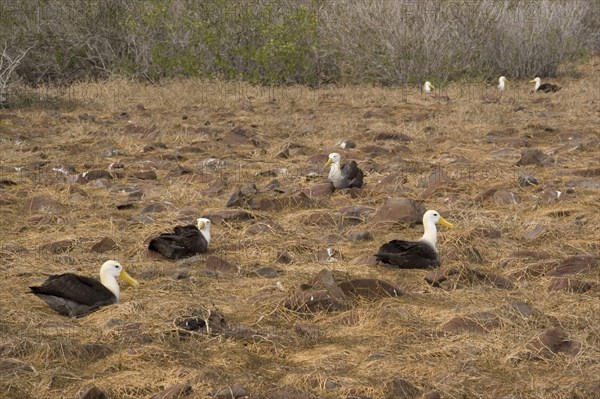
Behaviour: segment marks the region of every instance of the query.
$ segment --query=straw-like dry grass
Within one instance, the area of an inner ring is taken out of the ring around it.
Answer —
[[[532,95],[526,82],[511,82],[509,91],[498,104],[481,103],[482,87],[471,86],[468,95],[458,86],[446,88],[451,102],[440,102],[406,89],[360,87],[261,89],[244,84],[182,80],[149,87],[121,80],[77,85],[60,94],[78,105],[74,108],[14,110],[0,114],[1,185],[0,190],[1,271],[0,310],[0,396],[8,398],[75,398],[84,386],[97,385],[114,398],[148,397],[176,383],[191,383],[193,390],[189,397],[203,397],[234,384],[242,385],[251,397],[267,397],[278,390],[335,398],[357,395],[375,398],[404,397],[392,388],[402,378],[423,392],[437,390],[443,398],[594,398],[600,391],[600,269],[596,266],[575,278],[596,284],[588,292],[548,291],[554,277],[535,272],[540,264],[558,262],[573,254],[598,256],[600,229],[598,176],[577,176],[566,170],[600,167],[598,58],[579,67],[581,77],[557,80],[564,89],[552,95]],[[260,190],[275,177],[284,189],[309,187],[327,179],[320,162],[309,162],[312,155],[333,152],[341,139],[355,140],[357,148],[340,152],[366,168],[366,185],[357,199],[342,191],[300,206],[289,201],[281,210],[248,210],[255,219],[214,223],[210,252],[240,267],[239,275],[215,278],[205,275],[203,260],[189,267],[188,279],[174,280],[172,275],[184,266],[147,256],[145,244],[151,236],[195,217],[224,209],[229,196],[237,187],[255,183]],[[388,196],[418,199],[457,225],[452,231],[442,227],[439,245],[445,266],[457,267],[460,277],[437,289],[424,280],[427,271],[390,269],[366,264],[381,243],[397,237],[419,238],[422,226],[370,227],[371,211],[358,226],[343,222],[340,207],[358,205],[378,209]],[[28,292],[28,286],[41,283],[48,274],[67,272],[96,275],[103,260],[117,258],[142,284],[140,289],[124,288],[121,302],[79,319],[62,318]],[[357,300],[345,311],[302,314],[284,308],[284,301],[323,268],[352,277],[380,278],[399,286],[407,295],[373,301]],[[526,350],[528,342],[552,326],[560,326],[581,345],[578,355],[557,354],[539,359]],[[204,318],[218,309],[228,323],[224,331],[180,335],[173,324],[176,319],[189,316]],[[496,185],[521,197],[519,205],[499,205],[489,198],[477,202],[474,198]],[[515,166],[525,145],[550,155],[556,161],[546,166]],[[496,288],[471,277],[468,268],[504,276],[514,283],[513,289]],[[29,212],[24,203],[36,196],[52,198],[65,207],[57,212]],[[109,170],[117,178],[80,184],[67,180],[79,173],[97,169]],[[225,138],[236,125],[246,129],[258,144],[228,145]],[[473,319],[473,331],[445,332],[443,325],[458,315]],[[437,170],[449,180],[428,194],[420,182]],[[413,138],[411,143],[372,140],[380,132],[401,132]],[[343,257],[334,262],[317,262],[314,254],[327,247],[334,247]],[[75,240],[63,254],[39,250],[42,245],[65,239]],[[353,229],[370,229],[374,241],[350,242],[344,237]],[[90,246],[108,236],[120,247],[105,253],[92,252]],[[548,259],[509,258],[509,254],[526,249],[548,253]],[[259,266],[274,266],[284,272],[276,278],[261,278],[253,271]],[[519,188],[517,178],[523,172],[537,176],[540,186]],[[156,170],[158,180],[137,180],[132,174],[141,170]],[[285,158],[276,155],[290,144],[302,145],[302,150]],[[560,202],[549,202],[544,196],[554,189],[566,194]],[[142,208],[155,202],[164,205],[164,211],[141,214]],[[251,234],[248,227],[260,222],[270,224],[265,233]],[[514,305],[526,301],[533,310],[528,316],[515,311]],[[135,187],[145,196],[133,201],[122,190]],[[282,249],[294,258],[289,264],[275,262]],[[391,152],[376,155],[362,150],[372,144]],[[386,188],[377,182],[392,173],[400,175]],[[523,236],[541,225],[541,235],[528,239]],[[191,173],[173,176],[179,165],[189,168]],[[52,168],[75,167],[68,177]],[[115,205],[132,202],[133,208],[118,210]],[[486,239],[486,229],[500,236]],[[516,146],[504,138],[522,139]],[[113,163],[123,163],[123,168],[108,168]],[[96,116],[88,122],[83,113]]]

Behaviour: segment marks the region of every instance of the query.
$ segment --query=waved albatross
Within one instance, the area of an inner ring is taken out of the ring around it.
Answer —
[[[197,225],[175,226],[173,233],[164,233],[159,236],[152,239],[149,244],[148,248],[161,254],[169,259],[179,259],[207,252],[210,239],[210,233],[211,221],[206,218],[197,218]]]
[[[510,82],[506,78],[505,76],[501,76],[499,79],[499,83],[497,87],[500,92],[502,92],[505,90],[506,84],[506,83]]]
[[[340,166],[341,157],[339,153],[331,153],[324,167],[330,166],[330,171],[328,176],[328,180],[331,181],[336,189],[350,188],[354,187],[361,188],[363,184],[363,179],[364,175],[362,170],[357,165],[355,161],[351,161]]]
[[[532,91],[536,92],[540,91],[545,93],[556,92],[560,90],[562,88],[559,86],[554,84],[546,83],[542,84],[540,79],[541,78],[537,77],[536,78],[528,82],[531,83],[535,83],[534,90]]]
[[[454,226],[445,219],[435,210],[428,210],[423,217],[424,234],[421,239],[417,241],[393,240],[381,246],[375,256],[378,261],[395,266],[399,268],[407,268],[422,269],[439,266],[440,262],[439,254],[436,247],[437,241],[437,232],[436,225],[438,222],[444,226],[450,228]]]
[[[64,316],[79,317],[96,310],[101,307],[119,302],[120,289],[115,277],[119,277],[134,287],[138,287],[139,283],[125,271],[120,263],[114,260],[107,260],[100,269],[100,282],[96,279],[69,273],[58,275],[52,275],[40,286],[34,286],[30,287],[32,293],[36,295],[49,305],[53,309]]]
[[[423,90],[425,93],[431,93],[433,88],[434,90],[435,88],[433,84],[432,84],[428,81],[427,81],[424,83]]]

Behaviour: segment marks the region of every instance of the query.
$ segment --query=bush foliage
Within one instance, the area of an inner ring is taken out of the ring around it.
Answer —
[[[89,0],[82,2],[51,0],[24,0],[19,2],[4,2],[0,7],[0,45],[9,44],[13,54],[30,49],[16,70],[17,75],[30,84],[50,82],[68,83],[78,79],[103,78],[116,74],[155,81],[166,77],[191,76],[239,79],[262,84],[303,84],[376,82],[382,84],[397,84],[421,82],[427,78],[440,82],[459,79],[496,77],[501,74],[513,77],[551,76],[557,73],[559,64],[600,49],[600,0],[399,0],[389,1],[367,0],[144,0]]]

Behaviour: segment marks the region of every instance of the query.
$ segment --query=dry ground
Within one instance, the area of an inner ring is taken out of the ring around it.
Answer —
[[[578,66],[578,76],[553,79],[564,88],[554,95],[531,95],[529,83],[514,80],[500,103],[482,103],[483,85],[447,87],[450,102],[427,99],[414,90],[364,87],[262,89],[242,84],[181,80],[152,87],[119,80],[38,93],[64,97],[53,109],[4,110],[0,114],[1,178],[0,396],[8,398],[76,398],[82,388],[94,384],[114,398],[147,398],[174,384],[189,383],[193,390],[185,397],[200,398],[237,383],[252,397],[293,397],[290,392],[317,397],[413,398],[434,390],[444,398],[597,398],[600,391],[600,279],[599,255],[600,152],[600,59]],[[275,177],[287,193],[263,192],[271,200],[325,181],[324,155],[337,150],[366,169],[366,187],[354,193],[336,192],[307,204],[286,203],[282,210],[246,209],[254,219],[214,221],[210,252],[240,267],[239,274],[214,277],[205,274],[204,258],[188,267],[147,255],[144,244],[152,235],[197,216],[222,211],[235,188],[253,183],[262,191]],[[383,242],[398,237],[416,239],[423,233],[421,224],[371,225],[369,208],[357,219],[344,219],[341,209],[352,204],[378,210],[388,197],[406,197],[420,201],[456,225],[452,230],[441,228],[439,245],[444,267],[454,267],[460,272],[437,288],[424,281],[428,271],[392,269],[372,264],[369,258]],[[28,286],[41,283],[49,274],[72,271],[95,276],[103,260],[117,258],[141,284],[139,290],[123,287],[121,303],[76,320],[56,314],[28,292]],[[285,308],[284,301],[323,268],[351,277],[380,278],[398,286],[406,296],[358,301],[342,311],[305,314]],[[555,265],[573,254],[596,257],[582,273],[565,277],[589,283],[586,292],[550,291]],[[174,331],[173,320],[184,316],[204,316],[218,308],[227,322],[226,330],[182,336]],[[559,325],[577,350],[536,355],[528,343],[545,330]],[[546,165],[516,165],[525,148],[538,148],[552,160]],[[503,206],[496,197],[483,195],[490,187],[516,193],[521,203]],[[505,277],[514,286],[505,288],[475,277],[469,269]],[[72,182],[80,173],[104,169],[114,176],[82,183]],[[119,247],[100,254],[89,249],[104,236],[112,239]],[[369,230],[373,241],[348,241],[349,230]],[[317,261],[314,255],[328,246],[340,252],[332,261]],[[412,141],[374,140],[379,133],[405,133]],[[522,172],[536,176],[538,186],[519,187],[517,179]],[[260,266],[271,266],[283,272],[272,279],[254,273]],[[34,196],[58,201],[49,208],[31,208]],[[449,329],[448,321],[464,315],[473,322]],[[139,180],[134,173],[154,169],[157,180]],[[354,140],[356,148],[341,151],[335,144],[342,139]],[[292,256],[291,263],[276,262],[281,250]],[[236,127],[247,129],[246,138],[229,134]],[[153,202],[163,205],[157,212],[141,212]],[[257,222],[271,226],[256,235]],[[135,190],[143,192],[142,198],[127,197]],[[42,246],[67,239],[67,245]],[[557,200],[551,197],[557,190],[565,194]],[[182,268],[185,279],[172,278]],[[516,250],[534,250],[517,257]],[[277,156],[288,147],[289,157]]]

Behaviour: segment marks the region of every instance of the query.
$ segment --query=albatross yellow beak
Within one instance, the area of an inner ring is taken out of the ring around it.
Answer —
[[[332,163],[332,159],[330,158],[329,158],[324,166],[324,168],[326,168]]]
[[[435,86],[432,84],[430,84],[430,88],[435,89]]]
[[[455,226],[452,224],[442,217],[440,217],[438,223],[448,228],[452,228]]]
[[[533,80],[530,80],[529,83],[534,83],[537,81]]]
[[[198,229],[201,230],[205,227],[205,223],[204,221],[200,221],[198,224]]]
[[[124,270],[123,269],[119,275],[120,278],[132,286],[136,288],[138,288],[140,284],[139,283],[138,281],[134,279]]]

